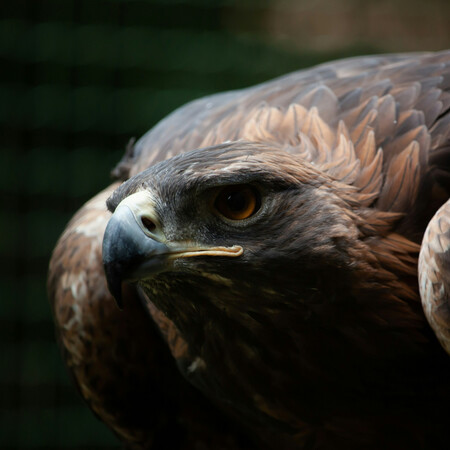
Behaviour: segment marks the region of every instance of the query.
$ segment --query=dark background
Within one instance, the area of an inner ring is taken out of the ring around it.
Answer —
[[[0,176],[0,448],[119,448],[115,438],[86,408],[71,385],[56,347],[45,285],[48,261],[55,242],[71,215],[89,198],[109,184],[109,172],[120,158],[129,139],[140,136],[168,113],[189,100],[215,92],[248,86],[294,70],[328,60],[356,54],[443,49],[450,46],[450,2],[446,0],[311,1],[277,0],[121,0],[0,0],[0,125],[1,131]]]

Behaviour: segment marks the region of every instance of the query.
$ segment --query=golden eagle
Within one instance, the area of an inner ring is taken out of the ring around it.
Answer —
[[[214,95],[190,103],[169,115],[129,148],[114,172],[118,181],[93,198],[71,220],[53,252],[48,283],[58,337],[68,367],[85,401],[129,448],[180,449],[426,449],[449,448],[450,357],[450,311],[449,307],[450,179],[450,52],[362,57],[342,60],[299,71],[251,88]]]

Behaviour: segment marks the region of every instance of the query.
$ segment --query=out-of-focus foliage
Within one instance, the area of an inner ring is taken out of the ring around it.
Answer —
[[[2,133],[0,156],[0,263],[0,448],[118,448],[116,440],[82,403],[76,394],[60,361],[45,291],[47,264],[53,245],[70,217],[82,203],[109,183],[109,172],[121,156],[128,140],[141,135],[172,110],[189,100],[215,92],[248,86],[287,72],[338,57],[366,53],[445,48],[449,43],[449,2],[433,0],[426,3],[406,0],[386,1],[203,0],[16,0],[2,2],[0,9],[0,125]]]

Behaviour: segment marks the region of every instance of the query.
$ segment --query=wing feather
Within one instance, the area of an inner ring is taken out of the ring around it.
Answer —
[[[430,222],[425,233],[421,249],[419,260],[419,284],[421,295],[422,303],[428,322],[435,332],[443,348],[450,354],[450,199],[441,207]]]
[[[412,203],[415,198],[420,176],[419,155],[419,145],[415,140],[399,154],[392,159],[386,176],[387,182],[385,183],[378,202],[377,207],[382,210],[400,212],[406,211],[412,207]]]

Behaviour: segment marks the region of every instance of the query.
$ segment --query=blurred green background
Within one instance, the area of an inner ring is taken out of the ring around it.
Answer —
[[[0,178],[0,293],[0,449],[50,448],[119,448],[116,439],[86,408],[70,383],[56,347],[45,287],[47,264],[54,244],[72,214],[88,199],[109,183],[109,172],[120,158],[129,139],[141,135],[172,110],[189,100],[215,92],[248,86],[294,70],[332,59],[359,54],[421,50],[439,50],[450,46],[450,2],[446,0],[342,1],[246,0],[14,0],[2,0],[0,8],[0,125],[1,129]]]

